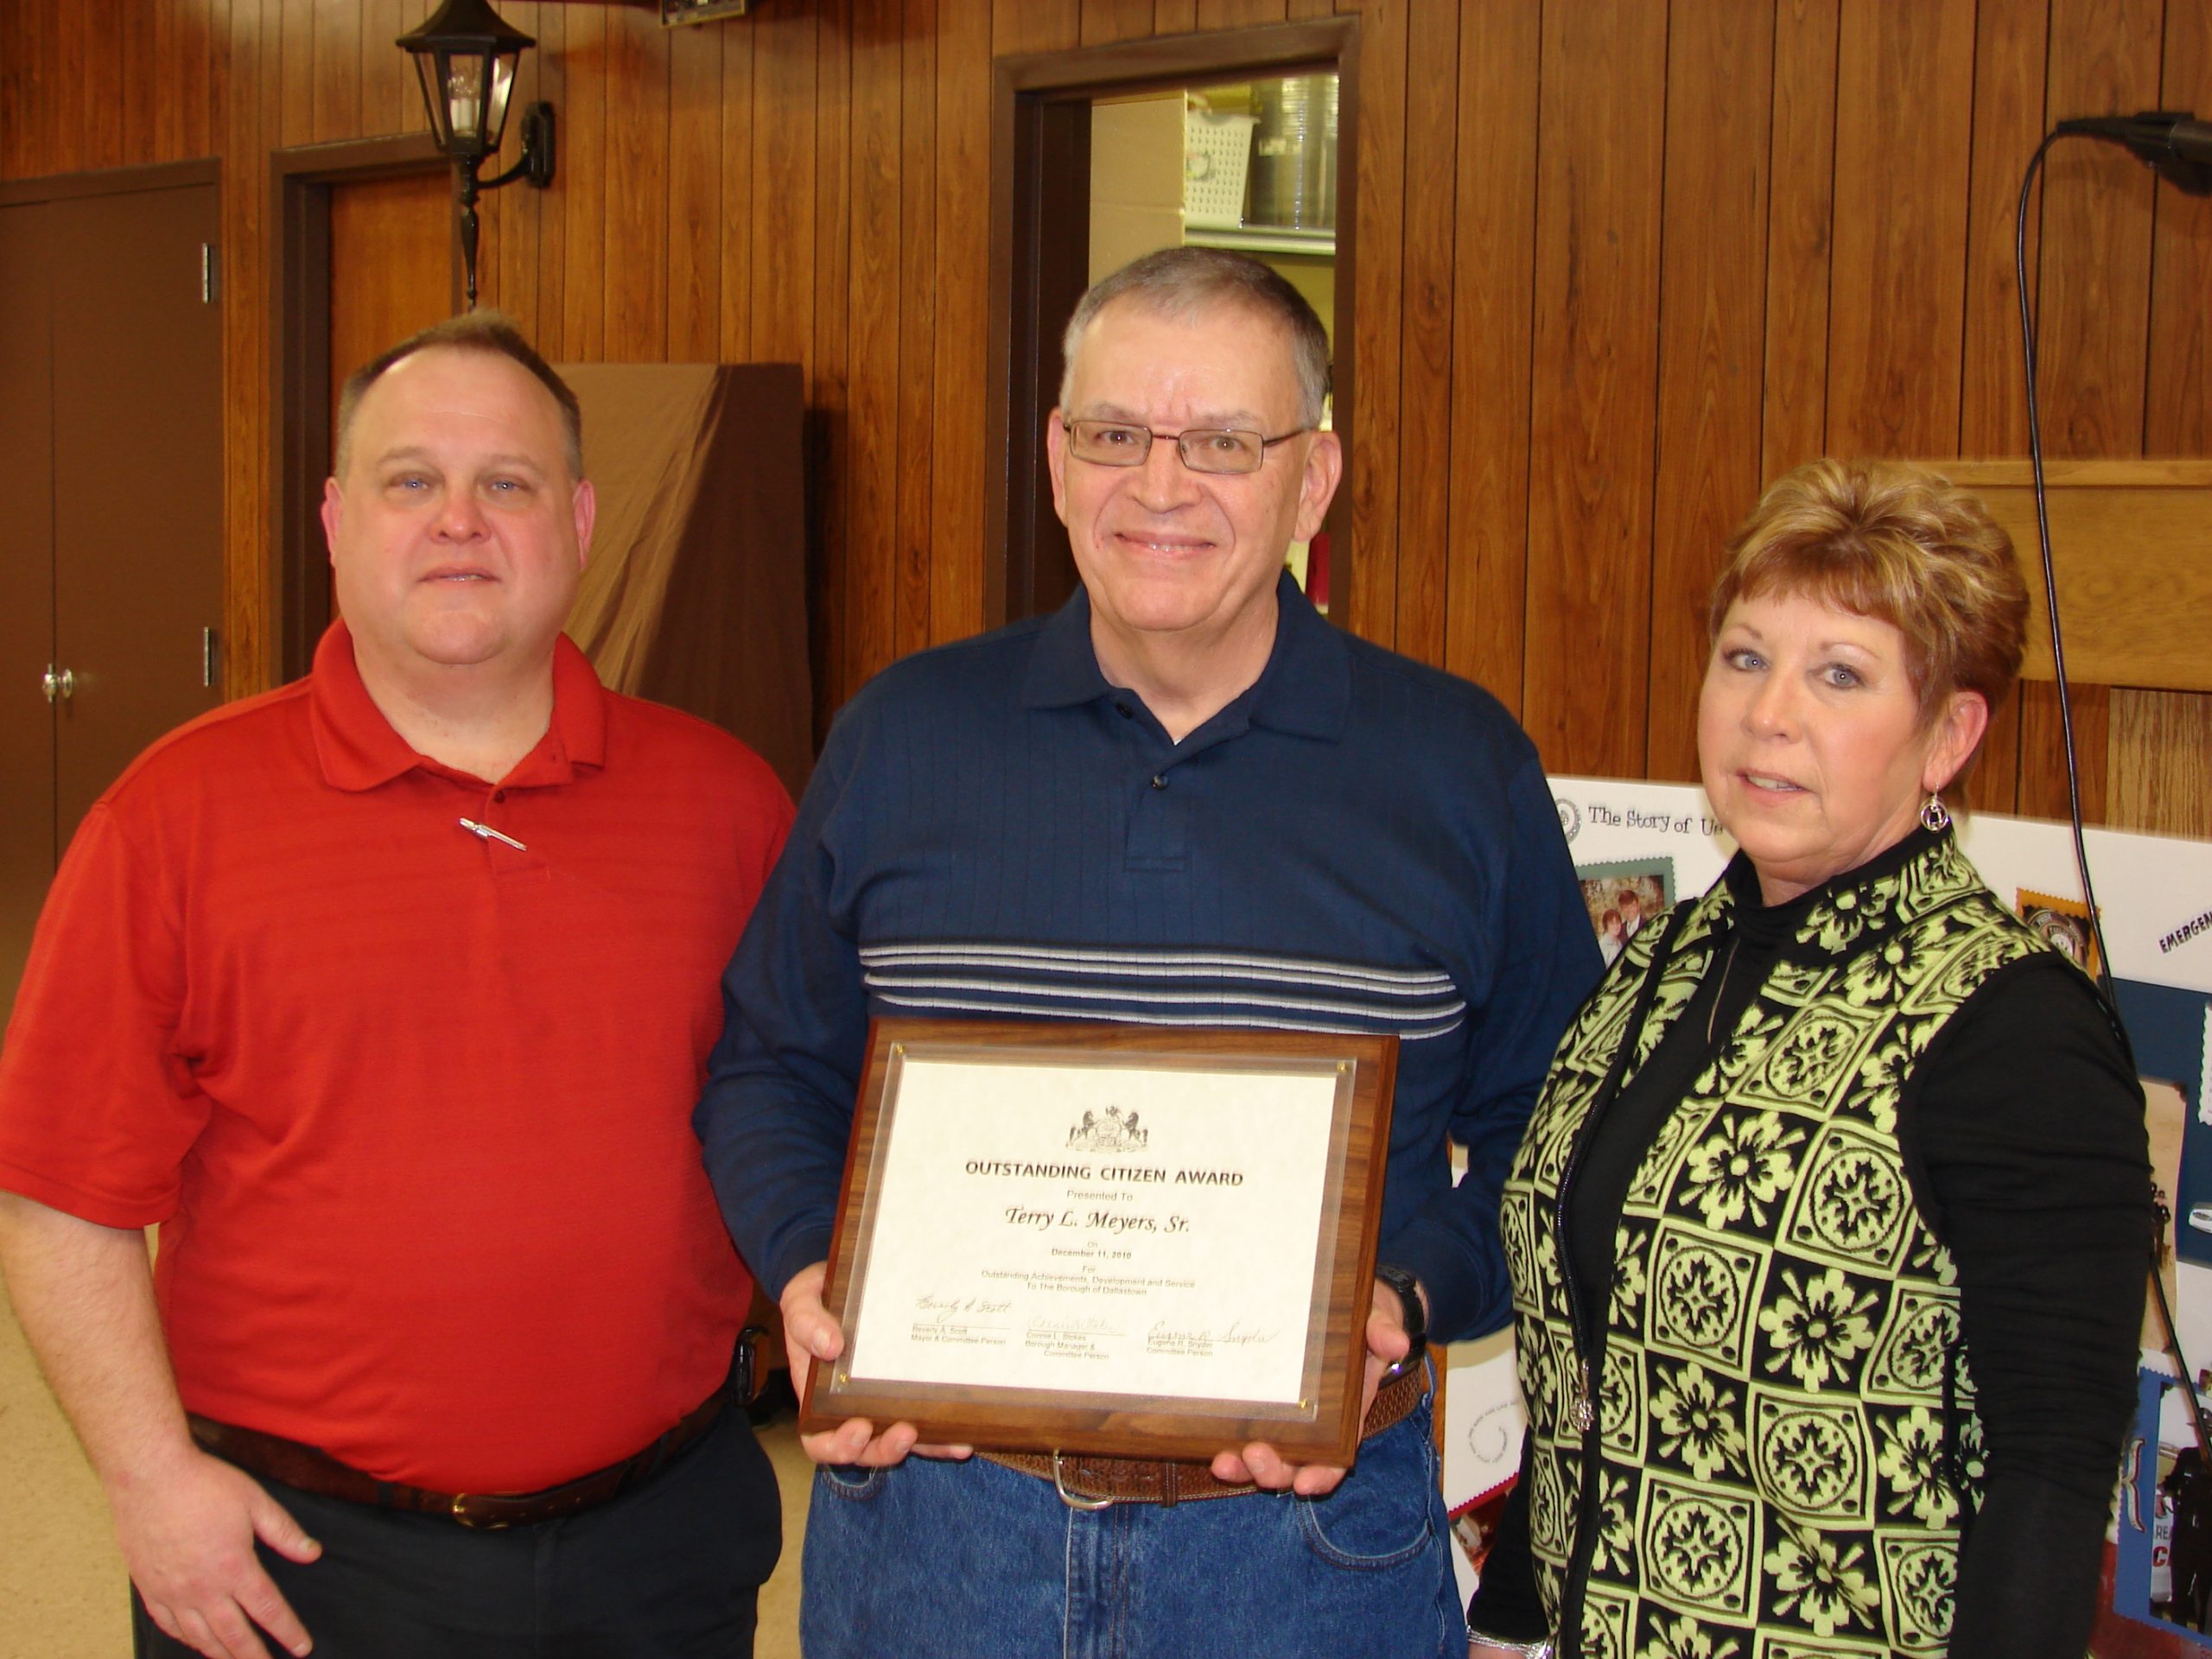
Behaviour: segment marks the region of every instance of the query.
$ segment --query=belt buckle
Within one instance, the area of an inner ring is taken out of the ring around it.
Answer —
[[[468,1512],[466,1508],[470,1500],[470,1494],[456,1493],[450,1499],[449,1512],[451,1518],[458,1523],[474,1530],[491,1531],[507,1529],[512,1523],[508,1520],[494,1517],[480,1517]]]
[[[1071,1493],[1065,1484],[1062,1452],[1057,1449],[1052,1453],[1054,1484],[1060,1500],[1069,1509],[1087,1513],[1100,1511],[1111,1507],[1116,1500],[1111,1497],[1088,1497]]]

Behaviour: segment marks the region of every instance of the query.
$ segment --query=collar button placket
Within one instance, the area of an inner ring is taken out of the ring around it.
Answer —
[[[1151,753],[1139,757],[1133,780],[1135,798],[1129,807],[1129,829],[1126,849],[1127,862],[1131,868],[1180,869],[1186,853],[1184,804],[1171,776],[1177,756],[1161,753],[1156,747]]]

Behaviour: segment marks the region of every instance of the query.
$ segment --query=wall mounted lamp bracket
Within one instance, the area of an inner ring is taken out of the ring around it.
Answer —
[[[476,206],[481,193],[521,179],[534,188],[545,189],[552,183],[555,168],[556,122],[552,104],[540,101],[529,105],[524,112],[524,150],[513,166],[489,179],[478,179],[477,172],[482,158],[456,155],[453,158],[456,207],[464,267],[467,309],[474,309],[477,295],[477,257],[480,225]]]
[[[523,112],[523,149],[515,164],[493,178],[479,181],[479,190],[491,190],[520,179],[535,189],[549,188],[554,179],[556,149],[556,123],[555,108],[550,102],[539,101],[529,105]]]
[[[538,101],[524,110],[523,153],[514,166],[488,180],[479,180],[478,168],[500,148],[521,54],[536,44],[533,38],[509,26],[486,0],[446,0],[423,24],[395,41],[415,60],[435,143],[453,162],[457,222],[464,262],[467,308],[475,307],[479,222],[475,206],[481,192],[523,177],[538,189],[550,186],[554,170],[556,125],[551,105]]]

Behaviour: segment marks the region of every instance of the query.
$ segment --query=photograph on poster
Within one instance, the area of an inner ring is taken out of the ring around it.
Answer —
[[[2094,977],[2100,971],[2100,960],[2087,906],[2080,900],[2056,896],[2023,887],[2016,891],[2015,911],[2025,924]]]
[[[1577,866],[1577,874],[1585,905],[1607,965],[1644,924],[1667,909],[1676,898],[1673,861],[1664,856]]]

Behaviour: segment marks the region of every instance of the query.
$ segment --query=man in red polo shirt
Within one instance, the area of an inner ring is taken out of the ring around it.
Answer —
[[[607,692],[562,631],[593,527],[575,397],[509,324],[478,315],[399,346],[348,381],[324,514],[340,610],[307,680],[212,713],[156,743],[92,808],[55,880],[0,1058],[0,1260],[22,1324],[105,1487],[137,1592],[140,1652],[263,1656],[263,1638],[331,1656],[749,1654],[755,1596],[780,1548],[775,1482],[741,1413],[721,1403],[751,1284],[719,1219],[689,1122],[721,1017],[718,977],[790,823],[790,802],[767,767],[732,738],[690,717]],[[162,1224],[152,1271],[141,1230]]]

